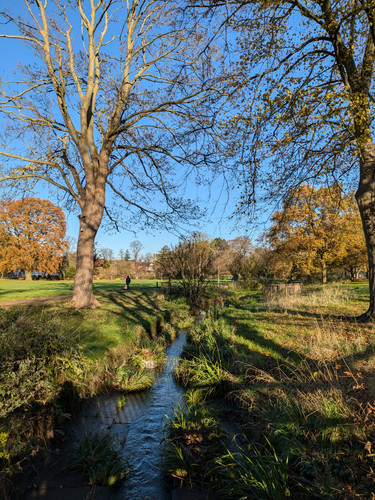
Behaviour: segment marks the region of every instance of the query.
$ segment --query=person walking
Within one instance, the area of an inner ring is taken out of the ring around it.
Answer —
[[[129,286],[131,282],[131,280],[128,274],[126,277],[124,289],[127,290],[125,289],[129,289]]]

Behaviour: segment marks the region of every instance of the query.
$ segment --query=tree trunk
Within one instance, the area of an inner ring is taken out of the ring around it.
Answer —
[[[375,146],[372,142],[368,142],[361,147],[360,172],[360,176],[358,189],[356,193],[356,197],[362,221],[368,256],[368,269],[369,289],[370,299],[368,311],[359,318],[361,320],[371,320],[375,319],[375,231]]]
[[[327,284],[327,269],[326,262],[323,258],[322,261],[322,283],[323,285]]]
[[[102,219],[104,207],[104,188],[101,195],[98,192],[95,199],[90,203],[86,203],[85,208],[80,218],[80,230],[78,239],[77,250],[76,272],[74,279],[74,288],[72,300],[72,304],[78,308],[91,308],[100,307],[99,301],[94,297],[93,290],[94,254],[94,248],[95,238]]]
[[[28,281],[32,281],[32,275],[30,270],[26,271],[25,269],[25,280]]]

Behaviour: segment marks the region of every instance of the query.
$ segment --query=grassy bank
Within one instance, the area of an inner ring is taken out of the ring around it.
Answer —
[[[0,360],[2,368],[0,375],[0,498],[10,493],[16,497],[15,485],[20,483],[19,477],[25,477],[30,460],[47,448],[55,437],[55,428],[65,421],[78,410],[83,400],[103,391],[114,389],[127,391],[144,389],[152,385],[152,373],[149,369],[164,363],[165,346],[176,334],[176,330],[191,323],[188,308],[182,300],[171,300],[153,291],[139,291],[133,289],[126,293],[115,292],[106,294],[101,297],[102,308],[94,310],[75,310],[67,303],[51,303],[47,305],[17,306],[0,309]]]
[[[373,498],[375,493],[374,459],[372,446],[375,439],[375,384],[374,380],[375,354],[374,327],[347,319],[365,311],[367,297],[366,284],[307,288],[301,297],[277,297],[266,304],[259,292],[227,292],[224,309],[214,311],[192,330],[176,374],[177,379],[188,389],[185,407],[181,408],[166,428],[166,466],[168,473],[182,483],[207,487],[216,498]],[[230,420],[236,419],[241,431],[236,444],[220,439],[220,447],[215,437],[207,433],[205,423],[208,418],[217,418],[217,410],[225,422],[227,416],[219,410],[228,408],[228,401],[231,405]],[[215,446],[210,446],[210,439],[215,439]],[[207,449],[213,450],[207,457]]]

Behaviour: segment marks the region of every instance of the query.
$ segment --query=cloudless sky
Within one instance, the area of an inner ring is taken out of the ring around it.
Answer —
[[[191,181],[186,187],[184,196],[198,202],[199,206],[206,210],[207,216],[186,228],[185,235],[192,231],[200,231],[212,238],[218,237],[228,240],[247,233],[245,229],[249,229],[249,236],[254,240],[264,228],[251,227],[246,220],[239,221],[230,217],[234,212],[239,193],[235,186],[232,186],[229,194],[219,180],[212,183],[210,187],[204,186],[197,186]],[[120,249],[130,249],[130,243],[135,240],[139,240],[144,246],[142,253],[156,253],[165,245],[175,245],[179,239],[177,232],[173,233],[159,230],[142,231],[134,227],[129,227],[129,231],[113,232],[108,233],[101,227],[97,235],[96,242],[98,248],[104,247],[112,249],[117,257]],[[30,52],[26,49],[21,41],[0,39],[0,50],[2,55],[0,65],[0,74],[2,81],[14,79],[13,73],[19,61],[33,63],[30,59]],[[26,10],[23,0],[0,0],[0,8],[8,9],[13,13],[21,13]],[[77,241],[79,227],[77,214],[67,214],[68,235]],[[40,187],[34,194],[42,198],[48,198],[55,202],[48,191]],[[4,32],[9,27],[3,25],[0,29]]]

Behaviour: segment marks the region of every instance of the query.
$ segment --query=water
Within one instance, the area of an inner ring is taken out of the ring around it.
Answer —
[[[148,391],[127,394],[125,406],[121,409],[118,408],[119,395],[103,396],[97,399],[94,405],[86,409],[75,426],[78,436],[91,430],[109,432],[116,437],[115,442],[120,443],[122,455],[131,462],[131,471],[118,487],[111,492],[111,500],[171,500],[171,492],[166,485],[162,468],[162,447],[164,416],[172,413],[173,407],[181,401],[183,389],[176,384],[173,378],[173,370],[177,363],[184,345],[186,334],[182,332],[177,339],[167,350],[167,362],[162,371],[156,375],[153,387]]]
[[[163,438],[163,418],[165,414],[171,414],[171,410],[180,400],[184,390],[176,384],[173,378],[173,370],[177,363],[185,341],[185,334],[181,333],[178,338],[167,350],[167,362],[163,371],[157,375],[155,382],[151,390],[147,392],[129,394],[124,408],[119,414],[119,421],[123,420],[127,423],[128,429],[124,451],[124,457],[130,459],[132,466],[130,473],[119,488],[112,493],[111,499],[116,500],[124,499],[151,500],[159,500],[170,499],[171,495],[166,486],[162,469],[162,455],[161,442]],[[114,423],[111,430],[121,439],[123,425]]]

